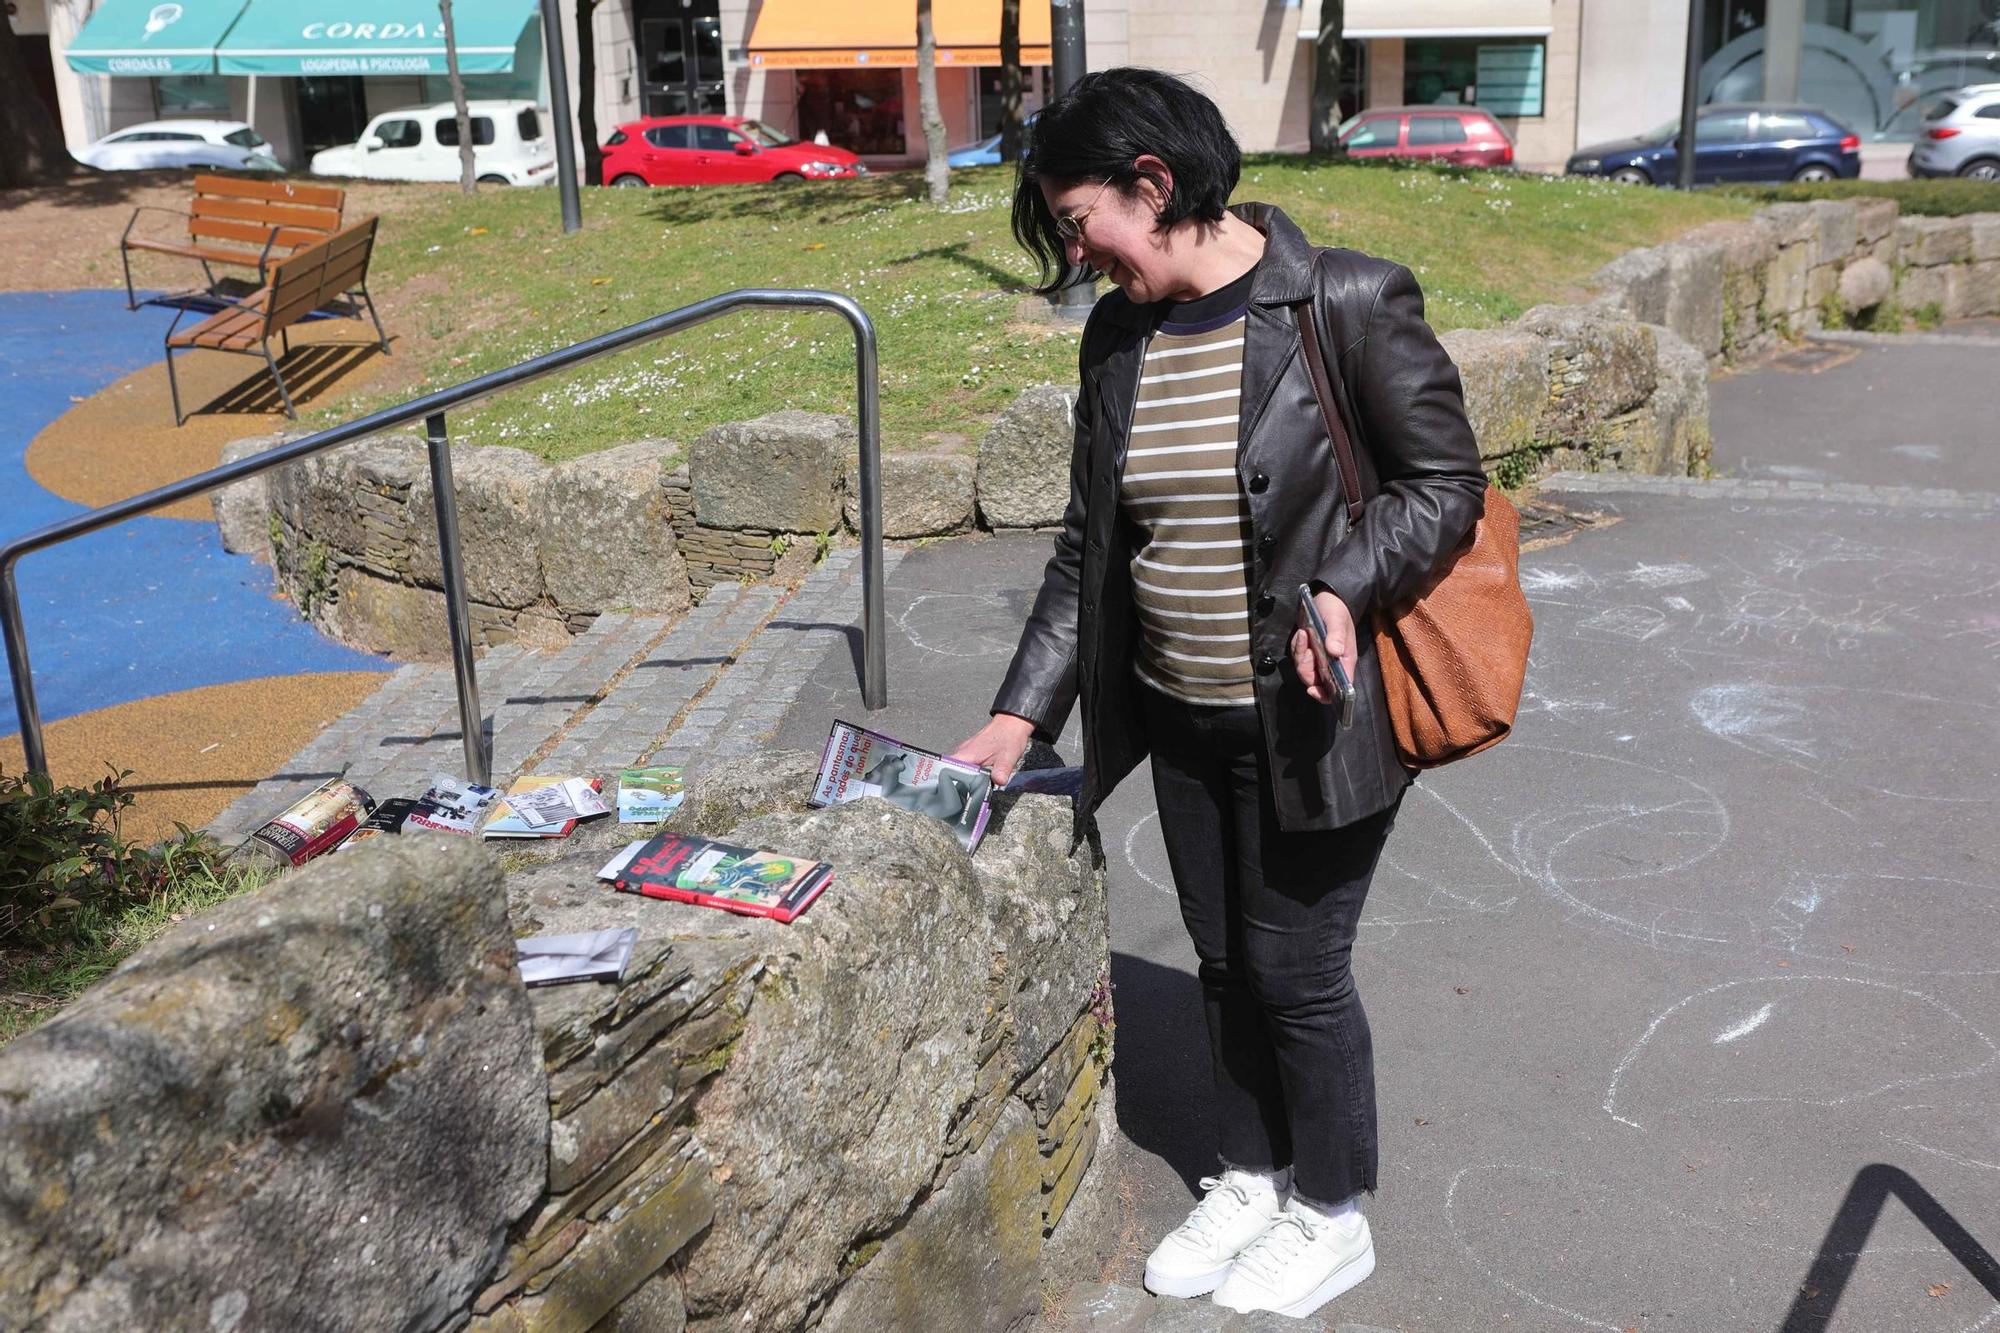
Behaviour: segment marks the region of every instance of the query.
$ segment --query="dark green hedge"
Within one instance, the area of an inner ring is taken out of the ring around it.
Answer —
[[[1866,197],[1895,198],[1903,215],[1954,216],[1980,212],[2000,212],[2000,182],[1940,178],[1899,180],[1841,180],[1813,183],[1792,183],[1761,186],[1722,186],[1723,192],[1765,203],[1789,202]]]

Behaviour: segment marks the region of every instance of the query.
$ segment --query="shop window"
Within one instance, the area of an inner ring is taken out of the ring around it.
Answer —
[[[185,75],[153,79],[156,114],[160,117],[227,115],[231,109],[227,80],[221,75]]]
[[[1545,44],[1540,40],[1492,40],[1476,38],[1410,39],[1405,43],[1404,102],[1414,105],[1478,104],[1495,115],[1514,117],[1543,115]]]
[[[862,154],[901,156],[908,152],[904,132],[904,84],[901,70],[845,70],[801,71],[797,74],[799,138],[809,140],[822,131],[831,144]]]

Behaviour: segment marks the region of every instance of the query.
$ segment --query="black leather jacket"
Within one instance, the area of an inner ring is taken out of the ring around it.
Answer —
[[[1414,596],[1481,514],[1486,481],[1464,408],[1459,373],[1424,319],[1421,293],[1409,269],[1347,249],[1315,252],[1297,226],[1276,208],[1252,202],[1231,210],[1268,238],[1253,284],[1246,326],[1237,467],[1252,526],[1245,574],[1253,601],[1251,654],[1274,802],[1282,829],[1334,829],[1382,810],[1397,799],[1411,778],[1396,756],[1383,701],[1370,615]],[[1033,720],[1039,737],[1053,742],[1079,698],[1083,709],[1083,791],[1077,803],[1077,828],[1149,751],[1133,659],[1138,632],[1129,571],[1140,537],[1118,510],[1119,478],[1144,350],[1166,306],[1139,306],[1115,290],[1099,301],[1082,336],[1070,499],[1039,594],[993,708]],[[1288,654],[1301,583],[1321,584],[1343,598],[1360,633],[1355,725],[1338,730],[1296,677]],[[1351,532],[1333,451],[1309,379],[1292,306],[1311,294],[1327,349],[1338,349],[1338,381],[1363,474],[1364,518]]]

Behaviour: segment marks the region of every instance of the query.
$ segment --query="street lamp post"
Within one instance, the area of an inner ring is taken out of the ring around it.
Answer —
[[[1056,98],[1065,95],[1086,72],[1084,0],[1051,0],[1052,73]],[[1080,320],[1086,317],[1096,301],[1094,280],[1064,287],[1056,294],[1056,311],[1061,316]]]
[[[1697,110],[1699,83],[1702,0],[1689,0],[1689,14],[1684,67],[1684,82],[1681,109],[1681,124],[1677,140],[1676,181],[1678,188],[1685,190],[1692,188],[1694,180]]]
[[[556,0],[540,0],[547,72],[549,79],[563,230],[566,235],[582,229],[572,121],[561,22]]]

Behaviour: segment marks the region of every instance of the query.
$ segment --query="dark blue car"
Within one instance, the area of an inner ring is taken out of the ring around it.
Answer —
[[[1695,180],[1698,185],[1723,182],[1852,179],[1860,177],[1859,138],[1817,106],[1716,103],[1700,108],[1696,127]],[[1648,134],[1580,148],[1568,159],[1566,174],[1607,176],[1625,183],[1673,185],[1677,180],[1679,117]]]

